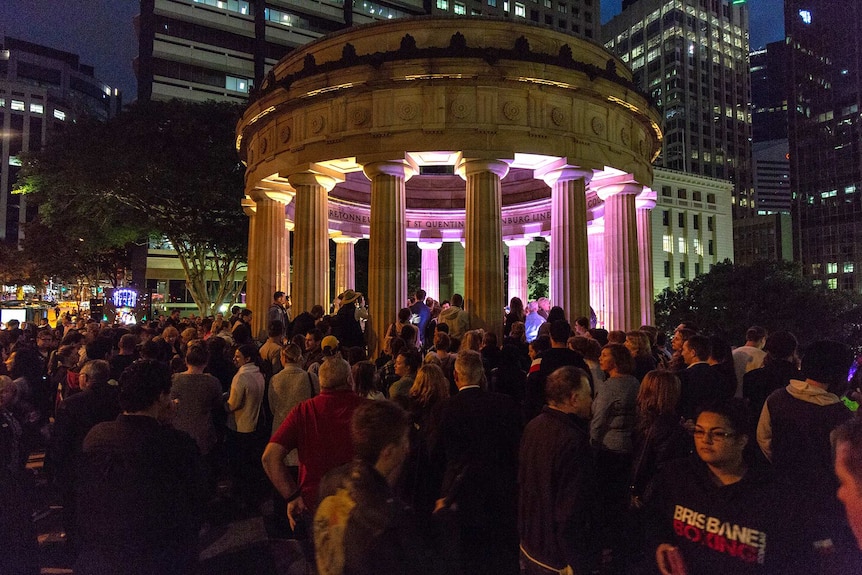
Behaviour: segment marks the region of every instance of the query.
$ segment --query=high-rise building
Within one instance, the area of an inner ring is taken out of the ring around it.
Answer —
[[[543,24],[576,36],[595,41],[599,39],[599,0],[355,0],[141,0],[141,11],[136,21],[140,51],[135,66],[138,83],[138,98],[143,100],[179,98],[203,101],[207,99],[245,101],[253,87],[261,85],[266,73],[284,56],[296,47],[338,30],[375,21],[429,14],[438,15],[502,17]]]
[[[761,142],[787,139],[787,116],[789,88],[789,48],[786,42],[778,41],[767,45],[764,49],[751,52],[750,57],[752,120],[752,136],[754,142]]]
[[[602,36],[605,46],[626,61],[634,73],[634,81],[653,97],[664,116],[664,137],[662,153],[655,164],[671,169],[733,182],[733,206],[734,230],[739,219],[756,216],[751,161],[751,130],[748,22],[748,9],[745,4],[728,0],[635,0],[624,2],[622,12],[602,27]],[[734,249],[745,251],[744,238],[734,231]]]
[[[0,132],[4,137],[0,138],[0,231],[0,241],[18,242],[23,236],[23,224],[35,218],[37,207],[24,195],[12,193],[20,168],[19,153],[38,151],[50,138],[51,133],[63,129],[66,124],[82,116],[88,116],[106,119],[116,113],[121,103],[120,92],[97,79],[91,66],[81,64],[77,55],[6,36],[0,46]]]
[[[785,0],[785,31],[790,54],[789,132],[791,185],[794,196],[794,254],[812,280],[831,289],[862,290],[862,114],[862,21],[859,2],[838,2],[827,0]]]

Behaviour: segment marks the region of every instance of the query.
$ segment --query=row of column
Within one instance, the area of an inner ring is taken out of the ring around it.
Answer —
[[[643,323],[652,324],[652,271],[649,212],[655,200],[641,196],[644,187],[636,184],[607,185],[597,190],[604,203],[604,229],[601,235],[587,233],[586,190],[593,172],[566,166],[541,175],[551,189],[550,300],[565,309],[570,319],[589,314],[591,301],[597,310],[604,310],[609,329],[635,329]],[[501,182],[510,169],[505,161],[468,159],[462,162],[457,171],[466,181],[465,238],[465,307],[471,318],[471,326],[502,335],[502,312],[507,302],[503,284],[502,203]],[[406,258],[405,184],[415,171],[405,160],[367,164],[363,171],[371,182],[371,219],[369,249],[369,351],[375,355],[384,330],[407,299]],[[296,279],[292,292],[294,315],[329,301],[328,194],[336,183],[333,178],[315,173],[300,173],[287,177],[295,192],[294,271]],[[248,269],[248,307],[264,312],[275,290],[289,287],[289,249],[284,207],[289,198],[255,191],[245,211],[251,218]],[[509,240],[509,298],[527,293],[526,240]],[[355,238],[336,237],[336,290],[353,288]],[[423,286],[431,297],[439,299],[438,251],[441,241],[421,241]],[[264,329],[265,312],[253,317],[256,334]]]

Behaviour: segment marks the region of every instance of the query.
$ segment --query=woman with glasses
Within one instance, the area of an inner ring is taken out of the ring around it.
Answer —
[[[744,456],[745,447],[752,437],[746,426],[749,420],[746,405],[738,398],[712,404],[701,411],[696,420],[693,432],[696,456],[666,466],[653,481],[645,496],[650,524],[648,551],[654,554],[659,571],[664,575],[792,573],[811,573],[817,551],[826,539],[810,521],[817,513],[807,508],[806,496],[791,484],[765,470],[750,465]]]

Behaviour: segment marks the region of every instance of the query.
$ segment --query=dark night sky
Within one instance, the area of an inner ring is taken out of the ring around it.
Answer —
[[[82,63],[94,66],[96,77],[108,84],[122,89],[125,103],[133,101],[136,93],[132,62],[137,52],[137,41],[132,20],[140,9],[136,0],[0,0],[0,35],[5,35],[67,51],[79,55]],[[751,28],[750,37],[751,48],[756,49],[783,37],[783,0],[749,0]],[[606,21],[620,11],[622,0],[602,0],[602,21]]]

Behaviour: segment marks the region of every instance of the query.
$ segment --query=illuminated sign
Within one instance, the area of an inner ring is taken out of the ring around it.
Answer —
[[[811,24],[812,20],[811,12],[808,10],[799,10],[799,15],[802,20],[804,24],[809,25]]]
[[[119,308],[122,307],[128,307],[132,308],[136,307],[138,294],[135,290],[124,288],[115,290],[112,295],[112,301],[115,307]]]

